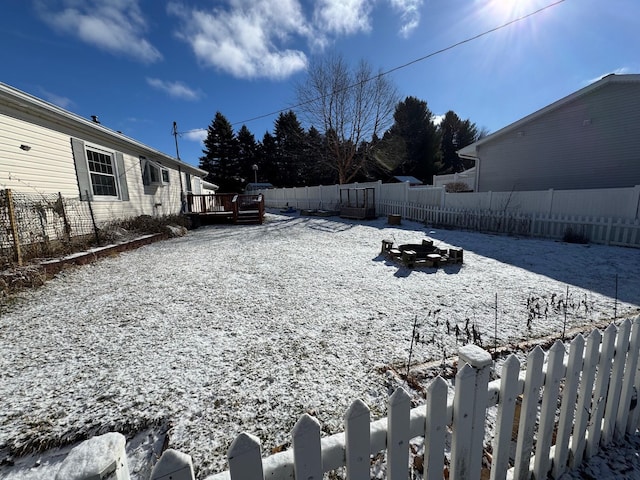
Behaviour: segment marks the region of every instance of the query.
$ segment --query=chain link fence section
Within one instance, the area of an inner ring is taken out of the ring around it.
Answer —
[[[0,190],[0,269],[32,258],[43,257],[72,251],[73,246],[93,239],[94,227],[88,202],[81,202],[79,198],[65,198],[60,194],[28,194],[15,192],[8,190]]]

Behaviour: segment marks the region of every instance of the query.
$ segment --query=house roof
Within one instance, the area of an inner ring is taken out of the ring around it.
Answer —
[[[171,166],[201,177],[207,175],[206,171],[184,162],[144,144],[121,133],[110,129],[94,121],[85,118],[8,85],[0,82],[0,103],[27,114],[45,119],[59,125],[90,133],[99,137],[107,139],[113,143],[133,147],[149,156],[161,161],[166,166]]]
[[[407,182],[411,184],[416,184],[420,185],[424,183],[415,177],[411,176],[394,176],[393,178],[400,182],[405,183]]]
[[[516,131],[524,125],[555,110],[565,105],[606,85],[614,83],[640,83],[640,74],[628,74],[622,75],[610,74],[597,81],[555,102],[513,123],[457,151],[459,156],[465,158],[477,158],[477,149],[481,145],[511,132]]]

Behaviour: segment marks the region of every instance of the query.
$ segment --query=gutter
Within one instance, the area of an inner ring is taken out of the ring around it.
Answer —
[[[129,137],[87,119],[79,115],[66,110],[8,85],[0,82],[0,98],[7,107],[37,118],[48,121],[67,129],[89,132],[95,136],[106,137],[111,141],[126,146],[130,149],[134,147],[151,156],[160,157],[162,161],[177,168],[181,168],[203,178],[208,172],[181,161]],[[67,131],[62,131],[61,133],[75,136]]]

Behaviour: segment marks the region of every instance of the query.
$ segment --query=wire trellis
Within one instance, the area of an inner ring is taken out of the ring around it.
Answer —
[[[70,251],[73,244],[93,234],[94,226],[88,203],[76,198],[66,198],[59,194],[27,194],[0,189],[0,268],[23,260]]]

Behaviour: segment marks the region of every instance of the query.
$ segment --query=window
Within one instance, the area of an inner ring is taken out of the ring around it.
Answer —
[[[120,201],[130,201],[126,175],[125,161],[123,153],[99,145],[87,145],[83,140],[76,138],[71,138],[71,144],[77,177],[80,199],[85,201],[97,198],[101,200]]]
[[[187,173],[185,173],[186,190],[188,194],[193,192],[192,185],[191,175]]]
[[[143,185],[148,186],[153,185],[155,186],[168,184],[170,180],[169,174],[169,170],[163,167],[157,163],[147,159],[144,157],[140,157],[141,166],[143,182]]]
[[[115,171],[115,167],[112,155],[105,152],[98,151],[87,147],[86,152],[93,194],[97,196],[109,196],[118,197],[117,185]]]

